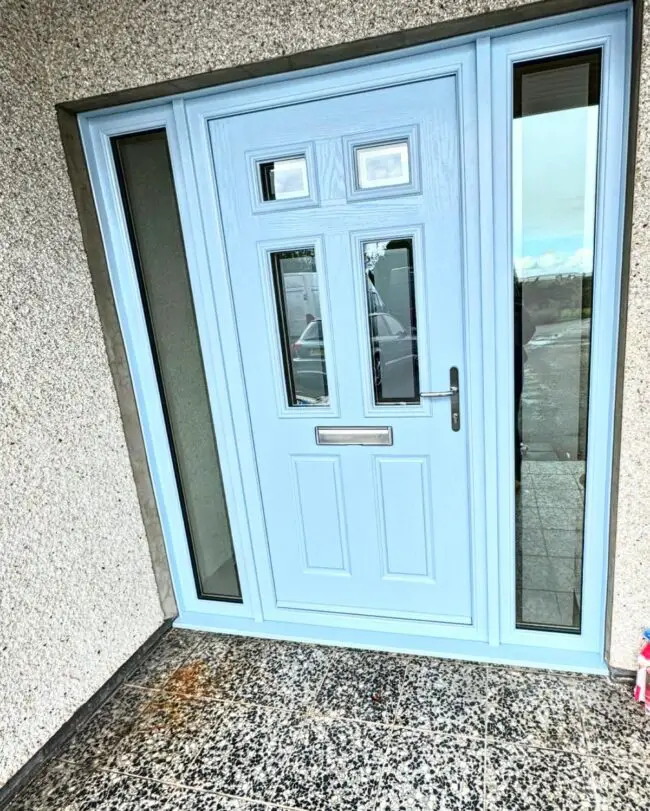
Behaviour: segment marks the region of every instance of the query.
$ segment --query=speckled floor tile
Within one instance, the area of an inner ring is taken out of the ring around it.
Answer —
[[[485,723],[487,688],[487,666],[463,662],[432,659],[422,657],[412,661],[407,670],[395,722],[401,725],[444,733],[462,734],[482,738],[485,734]]]
[[[205,637],[205,633],[176,629],[171,629],[159,642],[129,680],[129,684],[154,689],[161,689],[167,680],[183,663]]]
[[[216,698],[263,704],[269,706],[306,706],[313,698],[323,679],[330,650],[323,647],[271,640],[239,637],[214,637],[203,641],[166,683],[165,689],[179,696],[193,698]]]
[[[155,694],[150,704],[145,707],[132,731],[122,741],[115,751],[109,765],[117,771],[154,779],[181,782],[190,765],[199,753],[214,727],[219,725],[224,712],[223,706],[217,702],[192,701],[163,693]]]
[[[380,811],[473,811],[482,807],[484,772],[484,745],[482,741],[417,732],[413,730],[395,730],[388,745],[380,785],[380,790],[375,808]]]
[[[105,811],[159,811],[165,807],[173,790],[169,785],[110,772],[104,772],[97,776],[91,791],[86,792],[80,805],[80,811],[90,811],[94,809]]]
[[[373,809],[387,741],[390,736],[390,729],[379,725],[322,718],[305,718],[294,731],[295,745],[282,776],[271,798],[276,804],[317,811],[369,811]]]
[[[51,761],[13,801],[5,811],[57,811],[65,809],[65,811],[80,811],[81,807],[80,800],[82,796],[88,789],[88,783],[94,779],[94,772],[60,761]]]
[[[580,715],[574,691],[575,677],[548,672],[515,670],[511,668],[489,666],[488,671],[488,692],[487,733],[490,738],[502,741],[577,752],[584,751],[585,746]]]
[[[235,684],[231,696],[234,700],[280,707],[306,707],[313,699],[324,678],[333,649],[321,646],[260,639],[244,640],[234,655],[242,664],[247,663],[246,675]]]
[[[238,665],[235,654],[241,642],[241,638],[215,634],[206,634],[199,644],[193,648],[177,669],[172,672],[164,683],[164,690],[180,698],[197,699],[206,699],[229,698],[238,682],[246,675],[246,670],[242,670]]]
[[[144,708],[152,698],[152,694],[147,691],[123,687],[96,712],[85,726],[80,729],[63,748],[59,758],[88,766],[103,766],[108,762],[115,748],[124,737],[131,731]]]
[[[163,811],[284,811],[274,806],[253,802],[251,803],[245,800],[215,795],[210,793],[184,789],[172,789]]]
[[[616,684],[605,678],[585,677],[576,684],[576,692],[582,716],[588,748],[591,753],[602,757],[631,758],[638,759],[650,765],[650,717],[645,714],[643,706],[633,701],[632,686]]]
[[[638,763],[619,761],[612,761],[601,759],[590,759],[596,787],[596,791],[600,801],[599,811],[646,811],[650,806],[649,796],[650,788],[650,767]]]
[[[386,723],[390,723],[396,710],[400,689],[408,661],[407,657],[386,653],[361,650],[339,649],[332,654],[328,670],[311,708],[314,712],[335,717],[344,717]]]
[[[226,704],[218,723],[212,724],[201,749],[185,773],[182,782],[188,786],[205,790],[264,800],[271,800],[273,791],[285,767],[293,741],[297,719],[291,711],[254,705]]]
[[[486,811],[520,811],[537,809],[541,811],[588,811],[596,808],[596,800],[592,785],[589,768],[584,758],[578,754],[525,747],[518,745],[488,744],[486,763]]]

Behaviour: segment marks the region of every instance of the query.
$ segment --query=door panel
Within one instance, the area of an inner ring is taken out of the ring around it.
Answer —
[[[275,591],[274,606],[470,623],[472,615],[466,431],[452,432],[449,399],[421,399],[419,392],[448,388],[450,366],[459,367],[462,403],[464,351],[460,144],[456,77],[447,77],[212,121],[210,127],[232,288],[267,535],[256,540],[258,564],[269,559]],[[393,445],[380,448],[358,445],[323,446],[316,443],[317,427],[392,427]]]

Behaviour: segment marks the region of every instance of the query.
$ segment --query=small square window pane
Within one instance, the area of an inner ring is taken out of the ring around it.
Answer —
[[[370,189],[410,184],[410,173],[408,140],[396,142],[379,144],[363,147],[357,147],[355,151],[357,176],[357,189]]]
[[[309,188],[306,157],[300,156],[265,162],[259,164],[263,201],[285,200],[309,197]]]

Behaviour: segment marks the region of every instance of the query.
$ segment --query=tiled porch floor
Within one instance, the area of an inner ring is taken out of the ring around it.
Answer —
[[[14,811],[182,809],[186,811],[394,811],[424,809],[562,809],[648,809],[650,805],[650,721],[631,699],[629,690],[602,679],[398,655],[220,636],[175,630],[166,635],[134,677],[105,705],[10,807]]]

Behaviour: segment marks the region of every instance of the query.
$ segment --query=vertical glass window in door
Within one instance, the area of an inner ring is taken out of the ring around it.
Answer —
[[[368,317],[368,334],[375,405],[381,405],[419,403],[420,399],[413,255],[413,242],[411,238],[397,238],[384,241],[368,241],[363,243],[363,257]]]
[[[600,85],[600,50],[516,65],[514,72],[514,114],[512,136],[512,197],[515,413],[514,418],[517,627],[579,633],[581,624],[583,537],[587,448],[592,305]]]
[[[198,593],[200,597],[241,602],[241,595],[199,341],[165,131],[157,130],[113,138],[113,150],[161,395]]]
[[[287,405],[292,407],[327,406],[329,400],[319,281],[314,247],[270,252],[270,257],[280,345],[282,357]]]

